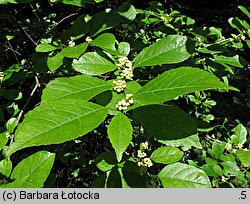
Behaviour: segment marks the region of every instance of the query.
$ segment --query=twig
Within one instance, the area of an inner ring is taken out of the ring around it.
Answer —
[[[223,143],[221,141],[213,138],[207,135],[206,136],[207,138],[218,143]]]
[[[20,112],[17,118],[17,124],[16,126],[18,126],[18,124],[19,124],[24,112],[26,109],[31,99],[35,92],[40,86],[39,80],[37,76],[35,76],[35,79],[36,83],[28,99],[23,107],[23,108]],[[14,134],[12,134],[11,134],[9,147],[14,141]]]
[[[19,65],[20,63],[20,61],[19,61],[17,56],[13,49],[11,44],[10,44],[9,40],[7,40],[8,46],[9,44],[10,49],[13,53],[16,60]]]
[[[11,15],[11,16],[14,20],[19,26],[22,30],[24,33],[35,46],[37,46],[37,44],[32,38],[25,30],[19,23],[15,18],[15,17]]]
[[[47,33],[51,32],[54,28],[67,19],[78,14],[79,13],[75,13],[71,14],[65,17],[56,23],[51,29],[46,32]]]
[[[34,14],[37,20],[40,22],[41,20],[34,8],[32,4],[30,2],[29,4],[30,6],[33,11]]]

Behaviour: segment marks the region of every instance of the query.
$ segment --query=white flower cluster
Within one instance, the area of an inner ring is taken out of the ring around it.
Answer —
[[[126,87],[126,81],[124,80],[116,80],[118,81],[113,81],[114,86],[115,84],[114,90],[118,92],[119,92],[123,91]]]
[[[119,64],[118,62],[117,66],[123,69],[128,68],[132,69],[132,62],[126,57],[120,57],[118,60]]]
[[[126,94],[126,97],[117,103],[116,108],[117,109],[121,111],[124,110],[126,110],[128,106],[132,105],[134,102],[133,97],[132,99],[133,95],[134,94]]]
[[[228,152],[229,151],[232,149],[232,144],[228,143],[226,143],[225,148]]]
[[[70,47],[74,47],[75,46],[75,42],[73,41],[69,41],[68,46]]]
[[[150,167],[154,165],[153,164],[151,160],[151,159],[146,157],[147,155],[145,151],[145,150],[149,149],[149,147],[148,142],[143,142],[145,143],[141,143],[140,146],[140,150],[137,151],[137,156],[139,159],[138,166]]]
[[[59,0],[48,0],[52,3],[54,3],[58,1]]]
[[[121,77],[127,79],[132,80],[132,78],[134,75],[133,76],[133,72],[132,68],[127,68],[123,69],[121,74],[120,75]]]
[[[0,82],[2,82],[4,77],[4,72],[0,72]]]
[[[142,161],[138,162],[138,166],[144,166],[149,167],[153,166],[153,164],[150,158],[144,158]]]

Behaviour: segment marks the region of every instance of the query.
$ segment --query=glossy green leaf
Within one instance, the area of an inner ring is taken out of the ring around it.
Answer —
[[[150,135],[155,137],[156,139],[161,140],[178,139],[182,138],[187,137],[197,132],[196,127],[196,121],[183,111],[178,108],[174,106],[152,105],[147,106],[143,106],[133,110],[133,114],[136,119],[144,126],[146,132]]]
[[[219,63],[226,64],[241,68],[248,64],[248,62],[242,57],[238,55],[230,56],[218,55],[214,57],[214,61]]]
[[[88,43],[85,42],[85,43],[80,44],[74,47],[67,47],[62,50],[62,52],[61,52],[64,57],[71,58],[79,58],[86,50],[88,46]]]
[[[130,50],[130,44],[126,42],[120,42],[118,46],[118,50],[119,54],[123,56],[127,56],[129,54]]]
[[[211,184],[208,177],[205,173],[205,172],[200,169],[197,168],[186,164],[179,163],[175,163],[167,166],[161,170],[158,176],[160,179],[164,188],[210,188]]]
[[[137,12],[136,11],[135,7],[126,2],[127,3],[125,3],[118,8],[118,13],[122,16],[128,19],[129,20],[134,20],[136,17]]]
[[[11,118],[7,121],[6,126],[7,130],[9,133],[13,133],[14,130],[18,123],[18,119],[16,118]]]
[[[43,92],[42,99],[42,103],[44,102],[53,101],[61,99],[77,99],[86,100],[86,101],[92,98],[98,94],[103,92],[107,90],[112,90],[113,86],[111,82],[104,81],[100,79],[90,76],[83,75],[79,75],[77,76],[71,77],[65,78],[67,77],[59,78],[58,78],[52,81],[48,84],[47,85]]]
[[[54,162],[55,156],[55,154],[45,151],[40,151],[24,159],[19,163],[17,165],[14,169],[12,173],[10,178],[14,180],[13,182],[6,185],[4,185],[4,187],[9,188],[40,188],[42,187],[50,172]]]
[[[242,173],[236,163],[229,161],[225,161],[227,162],[222,162],[221,164],[223,167],[223,171],[225,175],[238,176]]]
[[[105,33],[99,36],[91,42],[90,42],[91,44],[100,48],[112,54],[117,54],[116,48],[115,46],[116,40],[114,35],[109,33]]]
[[[237,157],[244,166],[249,167],[250,167],[250,151],[241,150],[237,150],[236,155]]]
[[[238,7],[250,20],[250,14],[248,10],[243,6],[238,6]]]
[[[134,60],[134,67],[151,66],[166,64],[178,63],[183,61],[190,57],[190,56],[193,51],[194,47],[192,42],[188,40],[188,38],[184,36],[176,35],[170,35],[164,38],[163,38],[152,45],[144,49]]]
[[[113,71],[118,68],[117,67],[117,66],[95,52],[90,52],[83,54],[78,60],[74,59],[72,64],[73,68],[77,71],[87,75],[98,75]]]
[[[178,96],[189,93],[197,91],[216,89],[228,90],[238,90],[235,88],[227,85],[222,82],[216,77],[205,71],[196,68],[184,67],[182,68],[178,68],[167,71],[157,77],[149,82],[140,89],[134,96],[134,100],[144,103],[159,103],[173,99]]]
[[[152,153],[150,157],[153,161],[157,163],[168,164],[174,163],[178,161],[183,157],[184,153],[177,148],[175,147],[169,147],[165,146],[157,149]]]
[[[243,144],[247,141],[247,130],[242,124],[238,124],[232,131],[235,133],[231,136],[231,139],[234,144],[234,145]]]
[[[8,138],[6,136],[6,132],[2,132],[4,133],[0,133],[0,150],[7,144],[8,140]]]
[[[58,48],[50,44],[44,43],[40,44],[36,47],[36,52],[50,52],[57,49]]]
[[[117,163],[116,156],[114,152],[103,152],[105,153],[100,154],[96,157],[95,162],[97,166],[101,171],[106,172],[111,170]]]
[[[197,148],[198,149],[202,149],[201,143],[200,143],[199,139],[198,134],[194,134],[196,135],[192,135],[182,139],[172,140],[157,140],[161,143],[169,146],[176,147],[180,147],[184,150],[182,151],[186,151],[192,148],[193,147]]]
[[[0,162],[0,174],[1,174],[6,177],[8,178],[9,177],[12,170],[12,164],[11,160],[5,159],[1,161]]]
[[[60,53],[62,52],[58,53],[54,56],[53,57],[49,57],[47,61],[47,64],[50,70],[53,71],[57,70],[59,67],[63,65],[63,61],[64,57],[62,53]]]
[[[113,117],[108,127],[108,136],[112,145],[112,146],[115,150],[118,162],[120,162],[123,154],[127,148],[132,138],[132,135],[133,129],[131,125],[130,121],[127,117],[127,116],[122,113],[118,113],[117,115]]]
[[[212,147],[212,151],[215,158],[218,159],[223,153],[225,149],[225,147],[222,143],[214,142],[213,141]]]
[[[18,127],[15,135],[15,139],[14,143],[10,146],[6,154],[9,155],[16,151],[27,147],[44,145],[55,144],[63,143],[63,142],[75,139],[89,132],[98,126],[105,118],[107,114],[107,109],[102,106],[80,100],[76,100],[64,99],[62,100],[58,100],[56,103],[52,102],[43,103],[42,105],[37,107],[33,110],[26,114],[24,120]]]

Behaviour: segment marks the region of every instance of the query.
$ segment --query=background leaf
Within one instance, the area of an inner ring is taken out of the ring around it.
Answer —
[[[176,35],[170,35],[164,38],[163,38],[152,45],[144,49],[134,60],[134,67],[151,66],[166,64],[178,63],[183,61],[187,59],[191,55],[194,50],[194,46],[192,41],[188,40],[188,38],[184,36]]]
[[[199,140],[198,134],[194,134],[196,135],[192,135],[185,138],[174,140],[157,140],[161,143],[169,146],[178,147],[180,147],[184,150],[182,151],[186,151],[192,148],[193,147],[200,149],[202,149],[202,147]]]
[[[71,58],[79,58],[86,50],[88,46],[88,43],[85,42],[85,43],[80,44],[74,47],[67,47],[62,50],[62,52],[61,52],[64,57]]]
[[[186,164],[179,163],[175,163],[167,166],[161,170],[158,176],[160,179],[164,188],[210,188],[211,184],[208,177],[205,173],[205,172],[200,169],[197,168]]]
[[[112,146],[115,150],[118,162],[120,162],[122,158],[122,156],[124,152],[127,148],[132,138],[132,135],[133,129],[131,125],[130,121],[127,117],[127,116],[122,113],[118,113],[117,115],[113,117],[108,127],[108,136],[112,145]]]
[[[3,159],[5,160],[0,161],[0,174],[1,174],[6,177],[8,178],[10,176],[12,169],[12,164],[11,160],[7,159]]]
[[[244,166],[249,167],[250,167],[250,151],[241,150],[237,150],[236,155],[237,157]]]
[[[80,100],[71,100],[63,99],[55,103],[51,102],[45,103],[26,114],[24,120],[18,127],[15,135],[15,139],[14,143],[10,146],[6,154],[9,155],[16,151],[27,147],[43,145],[56,144],[62,143],[76,138],[86,134],[98,126],[105,118],[107,114],[107,108],[91,103]]]
[[[144,126],[146,132],[150,135],[154,137],[159,140],[163,140],[178,139],[186,137],[196,133],[196,121],[183,111],[178,108],[174,106],[152,105],[147,106],[143,106],[133,110],[133,114],[138,121]]]
[[[50,52],[57,49],[58,48],[50,44],[44,43],[40,44],[36,47],[36,52]]]
[[[50,70],[53,71],[57,70],[59,67],[63,65],[63,61],[64,57],[62,53],[60,53],[62,52],[58,53],[54,56],[53,57],[49,57],[47,61],[47,64]]]

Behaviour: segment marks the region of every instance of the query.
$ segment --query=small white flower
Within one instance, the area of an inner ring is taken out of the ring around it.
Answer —
[[[92,40],[88,35],[85,40],[87,42],[91,42]]]
[[[138,158],[143,158],[147,156],[147,154],[146,153],[141,151],[142,150],[138,150],[137,153]]]
[[[145,143],[141,143],[141,147],[144,149],[148,149],[148,142],[143,142]]]
[[[69,41],[68,46],[70,47],[74,47],[75,46],[75,42],[73,41]]]
[[[237,150],[235,149],[232,150],[233,154],[235,154]]]
[[[227,178],[223,176],[222,176],[221,180],[223,181],[221,182],[225,182],[229,179]]]
[[[126,69],[122,70],[122,74],[121,72],[120,76],[126,79],[132,80],[132,78],[134,75],[133,74],[133,70],[130,68],[124,68]]]
[[[118,81],[113,81],[114,86],[115,84],[114,90],[118,92],[119,92],[123,91],[126,87],[126,81],[122,80],[116,80]]]
[[[232,149],[232,144],[228,143],[226,143],[225,148],[225,149],[229,151],[230,150]]]
[[[0,82],[2,82],[4,77],[4,72],[0,72]]]
[[[138,166],[144,166],[144,163],[142,162],[138,162]]]
[[[240,149],[243,149],[243,144],[240,143],[236,146]]]
[[[149,167],[153,166],[153,164],[150,158],[145,158],[144,157],[143,162],[145,165],[145,166]]]

